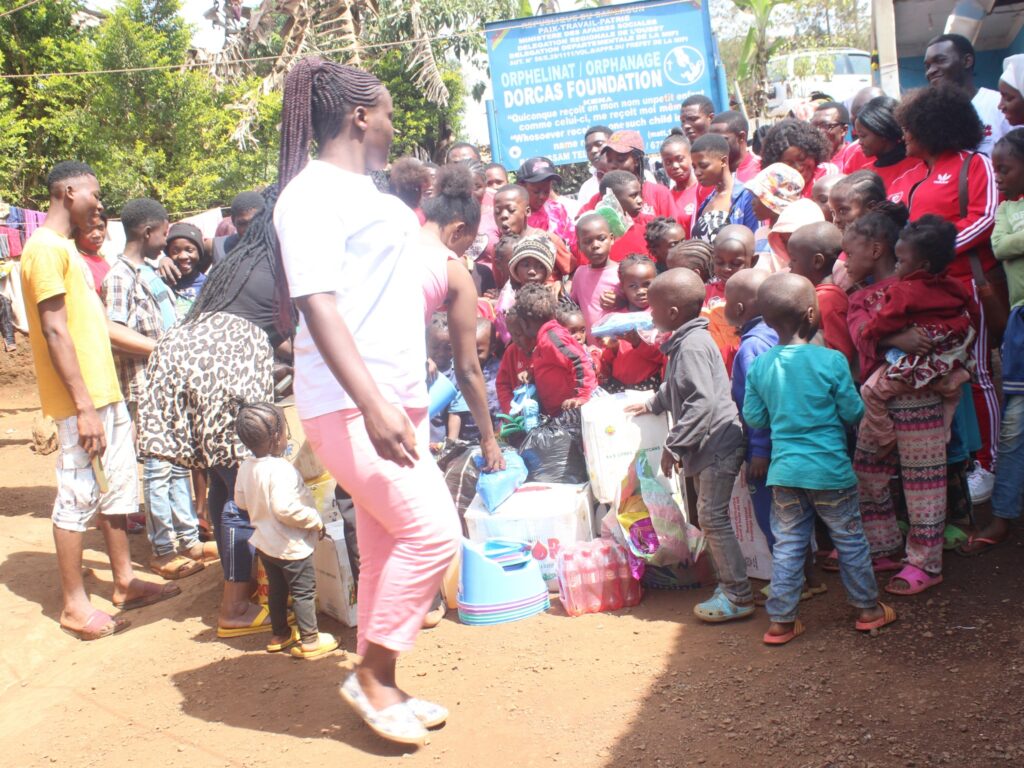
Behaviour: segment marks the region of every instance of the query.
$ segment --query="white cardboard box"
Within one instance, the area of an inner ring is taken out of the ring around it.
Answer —
[[[340,520],[326,524],[326,537],[318,542],[314,552],[314,564],[317,582],[316,586],[318,610],[336,619],[347,626],[354,628],[357,624],[357,604],[356,585],[351,566],[344,533],[344,522]]]
[[[511,539],[529,543],[550,591],[558,590],[555,563],[559,550],[569,544],[592,539],[592,498],[587,484],[525,483],[492,514],[488,512],[479,495],[475,497],[465,516],[469,537],[473,542],[484,542],[490,539]]]

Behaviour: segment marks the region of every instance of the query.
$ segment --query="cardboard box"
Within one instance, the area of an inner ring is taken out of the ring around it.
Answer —
[[[529,543],[550,591],[558,591],[555,563],[560,548],[576,542],[589,541],[593,538],[591,527],[592,505],[588,484],[525,483],[492,514],[488,512],[479,495],[475,497],[465,516],[470,540],[480,543],[493,539],[508,539]]]
[[[357,626],[357,601],[356,586],[345,537],[344,522],[340,520],[326,524],[327,537],[319,541],[314,552],[314,564],[317,582],[317,600],[318,610],[336,619],[346,626],[353,627]]]

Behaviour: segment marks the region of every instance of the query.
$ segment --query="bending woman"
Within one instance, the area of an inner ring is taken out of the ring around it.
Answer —
[[[380,193],[367,173],[385,167],[393,134],[391,96],[378,79],[364,71],[310,57],[297,62],[285,83],[280,169],[281,196],[273,213],[290,291],[302,315],[295,343],[295,397],[305,433],[320,460],[355,502],[361,569],[358,596],[358,666],[342,685],[341,695],[376,733],[395,742],[422,745],[430,728],[448,718],[445,708],[410,697],[396,685],[397,655],[410,649],[460,542],[460,524],[443,476],[427,451],[428,436],[423,275],[413,246],[419,229],[415,215],[396,198]],[[319,158],[308,161],[310,142],[315,139]]]
[[[252,604],[253,550],[248,543],[253,531],[247,512],[234,505],[234,484],[238,466],[249,453],[235,433],[235,417],[241,402],[273,402],[275,346],[283,357],[290,358],[291,308],[275,256],[277,245],[270,217],[274,191],[263,193],[268,205],[253,221],[231,253],[212,269],[201,293],[186,318],[164,334],[149,360],[150,387],[139,407],[138,454],[165,460],[189,469],[208,469],[209,490],[208,507],[217,541],[225,582],[218,620],[217,636],[227,638],[272,631],[267,608]]]

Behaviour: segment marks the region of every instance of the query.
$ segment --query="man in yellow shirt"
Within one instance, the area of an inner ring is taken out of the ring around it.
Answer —
[[[32,351],[43,411],[57,422],[60,445],[58,460],[58,489],[52,519],[63,598],[60,627],[83,640],[96,640],[127,628],[128,622],[92,607],[82,581],[82,538],[89,523],[95,518],[106,542],[114,579],[113,604],[128,611],[181,593],[177,586],[153,584],[134,578],[128,543],[126,515],[137,511],[137,470],[131,423],[121,395],[113,360],[104,309],[87,276],[87,269],[70,237],[76,228],[86,229],[97,221],[101,209],[99,185],[93,170],[83,163],[61,162],[54,167],[47,180],[51,202],[43,225],[27,241],[21,260],[21,272]]]

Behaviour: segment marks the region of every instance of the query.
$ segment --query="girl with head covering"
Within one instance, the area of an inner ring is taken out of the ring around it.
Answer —
[[[999,108],[1003,113],[1008,123],[1012,126],[1024,126],[1024,54],[1015,54],[1004,59],[1004,69],[998,85],[1000,96]]]
[[[762,224],[755,233],[755,266],[770,272],[778,271],[782,266],[774,257],[769,240],[769,233],[788,207],[802,198],[804,183],[804,179],[800,172],[789,165],[782,163],[774,163],[762,169],[746,186],[753,196],[753,211]]]

